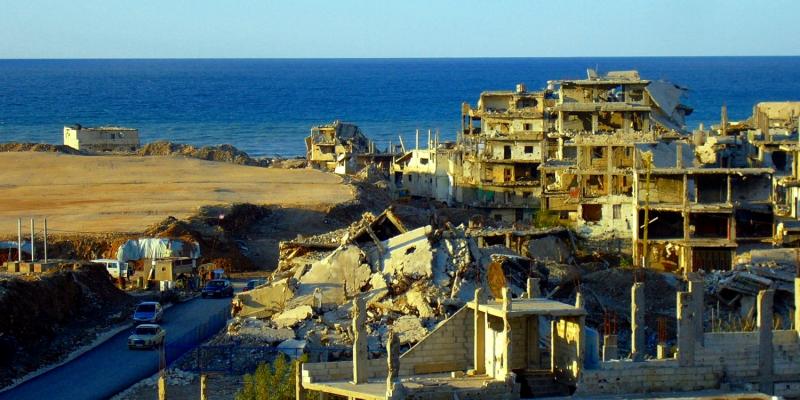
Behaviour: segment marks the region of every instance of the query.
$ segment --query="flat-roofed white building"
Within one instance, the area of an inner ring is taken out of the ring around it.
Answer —
[[[77,150],[84,150],[98,152],[135,151],[140,145],[138,129],[114,126],[86,127],[77,124],[72,126],[65,126],[63,132],[64,145],[71,147]]]

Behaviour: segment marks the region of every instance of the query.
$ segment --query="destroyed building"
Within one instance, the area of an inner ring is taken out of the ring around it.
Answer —
[[[336,120],[330,124],[312,127],[310,135],[305,140],[307,152],[306,156],[309,167],[320,169],[341,174],[352,174],[359,170],[357,155],[367,153],[374,153],[374,146],[361,131],[358,126]]]
[[[706,332],[704,328],[705,302],[702,282],[691,280],[688,290],[676,293],[676,346],[669,346],[661,334],[654,354],[649,354],[646,344],[644,283],[638,282],[631,287],[631,350],[629,354],[621,354],[616,333],[601,335],[585,326],[586,312],[582,295],[578,294],[574,305],[542,298],[531,278],[526,294],[513,299],[508,288],[503,288],[500,300],[486,300],[480,289],[476,290],[472,300],[404,353],[399,350],[396,332],[389,332],[385,340],[388,356],[370,359],[366,350],[365,300],[358,297],[352,304],[352,327],[355,337],[350,361],[304,363],[296,372],[297,399],[303,399],[309,391],[361,399],[390,399],[489,398],[506,399],[574,395],[580,396],[627,395],[661,392],[677,393],[704,390],[730,391],[734,387],[756,387],[760,393],[779,396],[800,396],[799,364],[794,359],[800,355],[799,329],[776,329],[773,325],[773,305],[775,290],[759,290],[756,302],[756,329],[752,331]],[[795,304],[800,300],[799,289],[795,294]],[[795,279],[795,288],[800,287],[800,278]]]
[[[682,103],[686,89],[668,82],[643,80],[636,71],[618,71],[600,75],[589,69],[587,79],[549,81],[545,90],[530,92],[521,84],[513,91],[482,92],[476,107],[462,105],[462,128],[455,144],[428,140],[428,148],[416,148],[396,158],[392,166],[392,187],[396,194],[434,199],[449,205],[462,205],[485,211],[496,221],[533,223],[541,212],[549,220],[573,228],[581,237],[624,248],[634,254],[634,262],[669,271],[689,272],[701,269],[730,269],[739,249],[763,245],[786,245],[800,240],[799,206],[800,202],[800,141],[797,132],[800,102],[768,102],[755,105],[752,118],[739,122],[729,122],[724,106],[720,126],[688,132],[684,120],[693,110]],[[649,168],[641,160],[647,152]]]

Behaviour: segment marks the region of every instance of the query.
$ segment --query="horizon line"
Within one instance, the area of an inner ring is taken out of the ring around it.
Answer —
[[[41,61],[76,60],[166,60],[451,60],[480,59],[601,59],[649,58],[653,59],[684,58],[787,58],[800,57],[800,54],[774,55],[649,55],[601,56],[597,55],[593,56],[447,56],[425,57],[32,57],[28,58],[10,57],[0,57],[0,61],[28,61],[37,60]]]

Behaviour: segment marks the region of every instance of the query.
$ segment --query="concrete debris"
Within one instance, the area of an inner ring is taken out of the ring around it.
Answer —
[[[228,325],[228,335],[238,337],[241,341],[248,342],[253,342],[264,343],[272,345],[291,339],[295,339],[295,333],[292,329],[284,328],[277,329],[270,326],[268,322],[251,317],[251,318],[236,319]]]
[[[396,236],[381,243],[382,248],[378,249],[378,256],[382,259],[383,271],[394,277],[402,276],[414,279],[429,278],[433,277],[433,271],[434,253],[427,236],[432,232],[431,226],[425,226]]]
[[[430,306],[422,293],[418,290],[411,290],[406,293],[406,299],[409,305],[417,310],[417,312],[420,318],[429,318],[434,316],[434,310]]]
[[[428,334],[428,330],[423,326],[419,318],[410,315],[406,315],[396,319],[392,325],[392,329],[398,336],[401,345],[409,344],[418,342]]]
[[[552,236],[547,236],[541,238],[533,239],[528,242],[527,249],[529,256],[534,259],[545,261],[550,261],[558,263],[565,263],[567,259],[572,253],[571,249],[559,238]]]
[[[262,343],[276,344],[291,340],[303,341],[305,348],[317,353],[324,352],[327,357],[347,357],[353,340],[352,318],[353,298],[360,295],[364,299],[367,352],[374,358],[383,354],[390,327],[397,333],[402,346],[411,346],[424,337],[434,327],[471,300],[477,287],[486,287],[487,271],[490,263],[496,263],[503,281],[508,283],[516,297],[523,295],[528,277],[535,277],[545,284],[547,273],[541,261],[535,261],[503,245],[480,247],[468,228],[447,223],[429,225],[406,217],[408,210],[395,211],[389,209],[379,214],[364,213],[363,218],[349,227],[313,237],[301,238],[281,243],[279,268],[273,273],[272,282],[252,291],[237,295],[236,301],[241,302],[240,317],[257,316],[260,323],[251,318],[236,319],[229,328],[228,333],[232,340],[254,342],[254,336],[263,335]],[[528,240],[540,240],[536,246],[551,252],[546,256],[558,259],[572,259],[568,246],[561,246],[553,252],[546,237],[551,234],[562,235],[564,230],[560,228],[555,230],[514,230],[518,249],[526,249]],[[484,228],[478,232],[485,236],[479,241],[486,246],[497,233],[503,237],[508,232]]]
[[[311,306],[307,305],[303,305],[280,313],[273,316],[272,320],[278,327],[282,328],[293,327],[302,321],[311,317],[315,313]]]
[[[233,302],[241,305],[241,310],[238,315],[244,317],[268,317],[282,310],[288,301],[294,296],[295,288],[294,280],[286,279],[282,279],[249,291],[237,294]]]

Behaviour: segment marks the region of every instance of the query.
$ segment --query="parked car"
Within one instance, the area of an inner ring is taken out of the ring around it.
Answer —
[[[203,298],[208,297],[233,297],[234,289],[230,281],[226,279],[216,279],[209,281],[203,289],[201,295]]]
[[[163,319],[163,315],[164,311],[160,303],[156,302],[143,302],[136,306],[133,317],[133,320],[140,323],[158,323]]]
[[[259,286],[263,285],[267,283],[267,279],[250,279],[245,286],[242,291],[248,291],[253,289]]]
[[[136,327],[133,332],[128,338],[128,345],[129,349],[141,349],[154,348],[163,345],[165,341],[166,333],[164,329],[160,325],[154,324],[141,324]]]
[[[122,277],[128,279],[133,275],[133,269],[128,267],[127,262],[120,261],[115,259],[96,259],[91,261],[92,263],[99,264],[103,265],[111,276],[113,278],[117,278]]]

